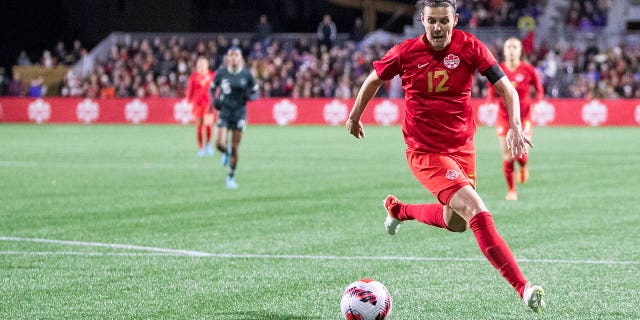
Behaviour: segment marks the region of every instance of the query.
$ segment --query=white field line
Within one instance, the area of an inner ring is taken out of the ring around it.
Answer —
[[[158,253],[150,252],[146,253],[144,252],[140,253],[130,252],[92,252],[70,251],[0,251],[0,256],[14,256],[18,255],[29,256],[176,256],[178,255],[167,253]]]
[[[225,258],[264,259],[307,260],[345,260],[388,261],[464,261],[484,261],[484,258],[460,258],[397,256],[344,256],[322,255],[291,255],[215,253],[144,246],[121,244],[59,240],[32,238],[10,237],[0,236],[0,241],[43,243],[87,247],[99,247],[115,249],[136,250],[145,252],[123,252],[123,253],[67,251],[0,251],[0,255],[34,255],[43,256],[64,255],[87,256],[179,256]],[[533,263],[556,264],[627,265],[640,265],[640,261],[606,260],[596,260],[592,259],[584,260],[542,259],[517,259],[518,262]]]
[[[7,168],[33,168],[37,167],[60,168],[72,168],[107,169],[175,169],[173,168],[201,169],[201,166],[196,164],[182,164],[178,165],[173,163],[156,163],[152,162],[132,163],[88,163],[78,162],[74,163],[64,162],[47,162],[25,161],[6,161],[0,160],[0,168],[6,167]]]

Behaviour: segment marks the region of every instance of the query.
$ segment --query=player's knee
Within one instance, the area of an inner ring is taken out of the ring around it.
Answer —
[[[464,223],[454,223],[447,225],[448,230],[452,231],[453,232],[457,232],[461,233],[466,231],[467,230],[467,226],[466,222]]]
[[[450,207],[445,205],[444,212],[444,216],[445,222],[447,229],[453,232],[462,232],[466,231],[468,225],[467,221]]]
[[[239,148],[239,144],[235,143],[231,144],[231,153],[235,155],[237,155]]]
[[[467,221],[457,214],[453,214],[448,220],[447,223],[447,229],[453,232],[465,232],[467,229],[468,225]]]

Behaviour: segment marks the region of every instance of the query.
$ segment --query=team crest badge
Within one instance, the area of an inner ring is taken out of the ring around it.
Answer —
[[[449,169],[448,171],[447,169],[446,178],[449,180],[454,180],[459,176],[459,172],[456,170]]]
[[[520,83],[520,82],[524,81],[524,75],[523,75],[519,73],[515,75],[515,78],[516,82]]]
[[[444,59],[444,65],[449,69],[454,69],[458,67],[460,63],[460,58],[456,55],[452,54],[448,54]]]

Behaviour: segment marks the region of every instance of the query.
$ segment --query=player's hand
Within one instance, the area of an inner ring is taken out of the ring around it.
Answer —
[[[221,109],[221,104],[222,104],[220,99],[218,98],[214,98],[213,103],[213,108],[216,110],[220,111]]]
[[[520,127],[510,127],[507,133],[506,138],[507,148],[510,150],[513,157],[519,157],[523,155],[528,153],[528,149],[533,147],[533,145],[529,138],[525,135]]]
[[[364,138],[365,138],[365,135],[362,122],[360,120],[356,121],[352,120],[353,119],[348,119],[345,125],[350,134],[359,139]]]

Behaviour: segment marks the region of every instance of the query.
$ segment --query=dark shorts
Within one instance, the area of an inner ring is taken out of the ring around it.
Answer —
[[[234,130],[243,131],[246,125],[246,118],[242,117],[219,117],[216,122],[216,126],[219,128],[226,128],[232,130]]]

